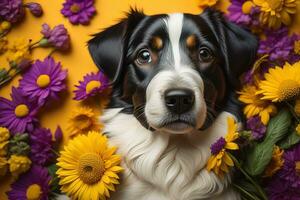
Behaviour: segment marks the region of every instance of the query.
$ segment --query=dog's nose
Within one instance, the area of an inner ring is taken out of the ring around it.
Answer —
[[[170,89],[165,92],[165,103],[167,108],[173,113],[180,114],[184,113],[188,111],[193,107],[195,98],[193,91],[189,89]]]

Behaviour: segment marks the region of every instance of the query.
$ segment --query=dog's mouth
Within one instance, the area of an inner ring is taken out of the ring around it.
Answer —
[[[181,115],[177,116],[173,116],[166,118],[158,127],[157,125],[157,129],[165,130],[165,131],[178,134],[182,134],[187,132],[195,128],[196,123],[194,119],[191,116],[187,115]]]

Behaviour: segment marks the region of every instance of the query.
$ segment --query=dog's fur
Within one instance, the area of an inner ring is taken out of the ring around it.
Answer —
[[[94,36],[89,42],[89,49],[92,57],[97,66],[106,73],[112,83],[112,98],[104,115],[101,119],[105,125],[105,131],[111,144],[118,147],[118,152],[123,158],[122,166],[126,169],[122,176],[121,184],[112,196],[113,200],[182,200],[213,199],[232,200],[239,199],[239,195],[230,188],[230,174],[221,179],[212,172],[208,172],[205,167],[210,154],[210,145],[220,137],[225,135],[227,130],[227,117],[232,116],[239,120],[238,104],[234,100],[234,91],[240,87],[238,77],[250,67],[254,60],[257,46],[257,41],[250,33],[225,20],[219,12],[210,9],[199,15],[179,14],[147,16],[140,12],[132,10],[126,19]],[[192,92],[195,100],[190,110],[184,113],[175,114],[168,110],[165,101],[166,92],[170,89],[182,89],[186,89]]]

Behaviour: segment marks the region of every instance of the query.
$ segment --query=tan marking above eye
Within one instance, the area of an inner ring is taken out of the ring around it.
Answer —
[[[197,43],[197,39],[195,35],[192,35],[188,36],[186,40],[186,44],[188,48],[194,48],[195,47]]]
[[[158,50],[162,48],[163,46],[163,41],[160,37],[156,36],[152,38],[151,43],[153,47],[154,48]]]

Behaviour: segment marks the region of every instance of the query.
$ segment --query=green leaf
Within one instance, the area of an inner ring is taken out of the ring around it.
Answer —
[[[268,141],[264,141],[264,142],[256,144],[256,145],[249,149],[248,153],[248,157],[246,159],[245,165],[245,169],[247,170],[250,175],[255,176],[260,175],[264,170],[268,163],[271,161],[274,144],[273,142]]]
[[[265,140],[272,141],[273,141],[274,144],[283,138],[288,132],[289,128],[291,124],[291,119],[292,117],[289,111],[284,109],[283,109],[273,118],[271,119],[267,128],[267,131]]]
[[[298,132],[294,131],[292,133],[288,135],[289,136],[285,138],[278,143],[278,146],[283,149],[288,149],[292,147],[294,145],[300,142],[300,136],[296,133]]]
[[[50,188],[53,193],[60,193],[59,184],[59,179],[56,173],[56,172],[58,168],[56,164],[53,164],[47,167],[48,169],[48,171],[51,177],[52,177],[51,182]]]
[[[264,170],[270,161],[272,157],[272,154],[274,146],[278,141],[285,137],[288,132],[289,128],[291,124],[291,115],[288,110],[282,109],[276,116],[271,119],[267,128],[267,131],[266,136],[263,142],[254,144],[253,146],[249,148],[248,153],[245,164],[245,168],[248,172],[249,174],[253,176],[257,176],[263,173]]]

